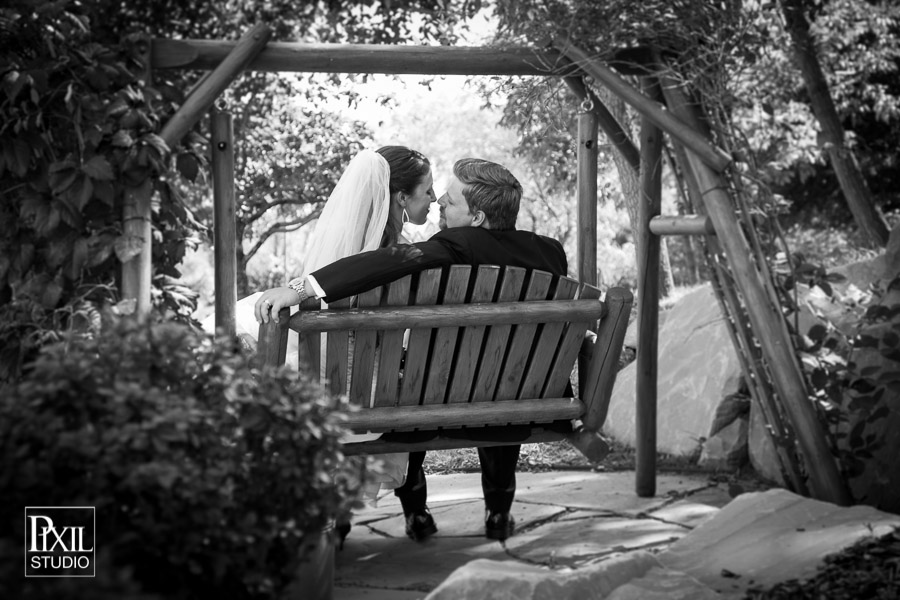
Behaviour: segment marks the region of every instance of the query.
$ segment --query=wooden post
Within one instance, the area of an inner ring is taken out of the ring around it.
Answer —
[[[215,321],[216,329],[222,328],[227,335],[234,336],[236,332],[235,314],[236,306],[236,275],[237,271],[235,245],[240,242],[236,239],[236,231],[234,173],[234,151],[233,118],[230,112],[213,109],[211,113],[211,159],[214,202],[214,271],[215,293]]]
[[[235,44],[233,48],[205,80],[197,86],[179,109],[165,125],[160,135],[170,148],[180,140],[212,106],[216,99],[260,52],[266,45],[271,35],[271,30],[266,24],[258,24],[252,28]]]
[[[662,105],[643,94],[610,69],[591,57],[583,51],[570,45],[565,45],[560,51],[583,71],[597,80],[668,134],[682,143],[716,171],[721,173],[731,162],[731,157],[722,150],[713,145],[710,140],[664,109]]]
[[[790,339],[785,335],[780,308],[772,304],[753,261],[750,246],[735,216],[732,201],[728,194],[729,184],[693,152],[688,151],[687,159],[700,187],[700,196],[717,232],[717,238],[724,250],[743,298],[752,328],[758,340],[772,376],[773,382],[795,431],[800,451],[810,478],[810,488],[814,497],[840,505],[849,505],[851,498],[826,440],[802,376],[797,367],[797,361]],[[684,93],[676,82],[664,80],[663,88],[669,107],[674,113],[701,132],[705,127],[693,110]]]
[[[152,262],[152,220],[151,203],[153,190],[151,181],[147,180],[141,187],[126,189],[123,207],[123,236],[129,243],[140,244],[140,251],[128,261],[122,263],[120,295],[122,300],[135,300],[133,315],[144,316],[149,313],[151,304]],[[144,78],[148,85],[152,85],[151,45],[149,36],[144,36],[139,42],[139,47],[145,67]]]
[[[636,364],[636,494],[642,497],[654,497],[656,489],[657,396],[660,238],[650,232],[650,221],[659,214],[661,205],[662,157],[662,132],[649,117],[643,116],[641,120],[640,146],[641,156],[640,180],[641,184],[641,201],[638,208],[638,226],[636,243],[638,275],[638,313],[637,317],[638,341]],[[646,77],[641,80],[646,91],[658,85],[655,78]]]
[[[637,172],[640,167],[640,153],[628,135],[599,97],[584,84],[581,77],[565,77],[564,81],[573,93],[582,101],[589,101],[592,106],[600,128],[607,137],[612,145],[616,148],[628,164]]]
[[[597,162],[598,158],[597,137],[598,126],[596,117],[591,108],[583,106],[583,110],[578,116],[577,181],[578,198],[577,257],[578,278],[580,282],[597,286]]]

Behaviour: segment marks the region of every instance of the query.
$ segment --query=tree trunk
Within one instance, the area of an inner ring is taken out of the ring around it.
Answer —
[[[822,143],[831,163],[851,212],[857,224],[870,242],[882,247],[887,244],[888,232],[886,222],[875,205],[868,187],[851,150],[845,146],[845,135],[819,61],[809,24],[804,13],[802,0],[783,0],[782,5],[788,31],[791,37],[794,54],[809,95],[812,110],[820,125]]]

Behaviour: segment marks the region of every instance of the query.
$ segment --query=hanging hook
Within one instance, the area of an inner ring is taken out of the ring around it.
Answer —
[[[581,103],[581,110],[584,112],[592,112],[594,108],[594,105],[589,84],[590,86],[590,80],[589,76],[582,76],[582,81],[586,95],[585,96]]]

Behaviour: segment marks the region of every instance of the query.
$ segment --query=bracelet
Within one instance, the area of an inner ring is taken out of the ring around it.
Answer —
[[[299,295],[301,303],[308,299],[309,295],[305,289],[305,280],[301,277],[293,279],[288,283],[288,287],[294,291]]]

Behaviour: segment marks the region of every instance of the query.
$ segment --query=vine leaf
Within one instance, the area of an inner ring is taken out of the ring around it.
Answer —
[[[143,246],[143,238],[138,236],[122,235],[117,237],[114,243],[114,248],[116,255],[120,262],[125,263],[132,259],[141,253]]]

